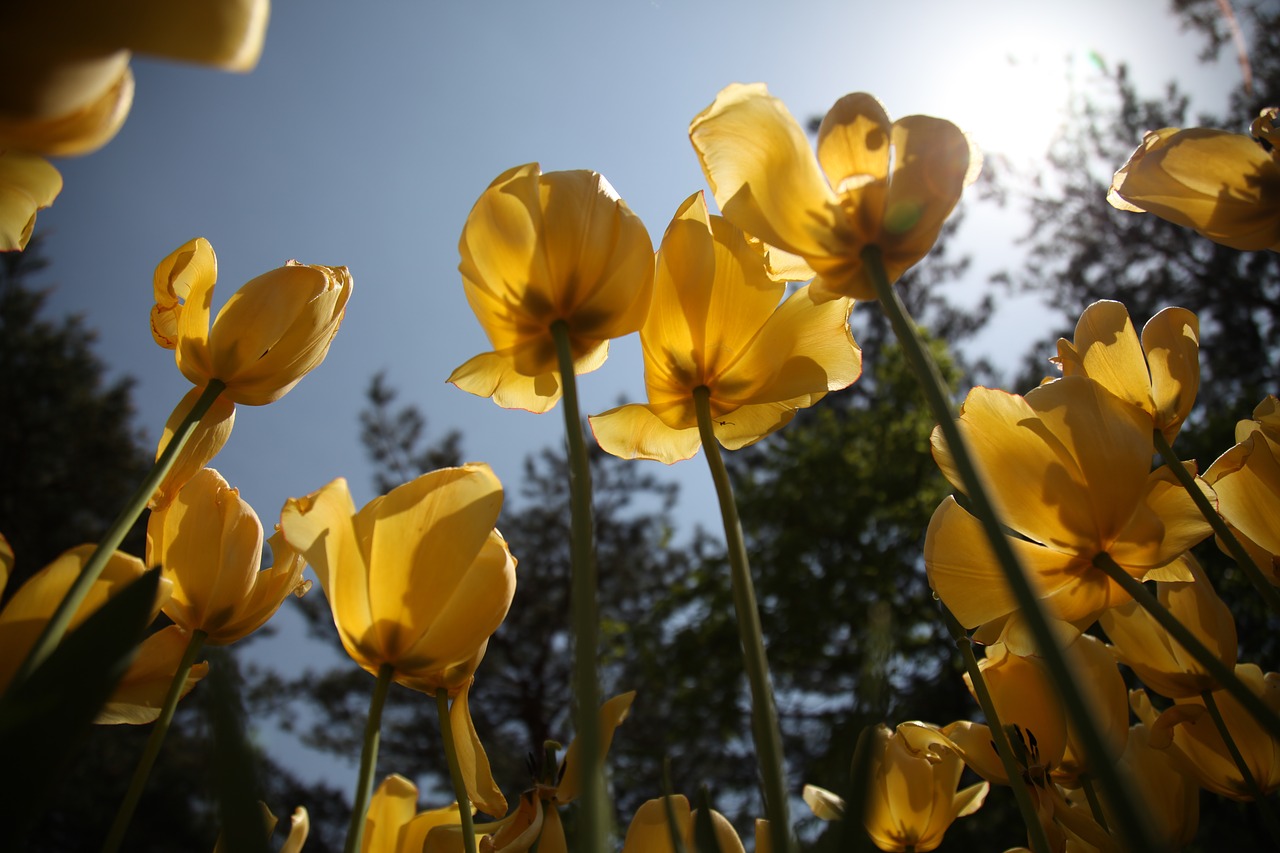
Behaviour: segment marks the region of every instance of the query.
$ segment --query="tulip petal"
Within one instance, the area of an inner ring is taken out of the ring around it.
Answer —
[[[470,686],[469,682],[451,702],[449,713],[460,769],[470,800],[480,810],[495,817],[506,814],[507,802],[494,780],[487,755],[475,729],[469,710],[468,697]]]
[[[105,706],[99,712],[94,724],[128,724],[139,725],[153,722],[157,719],[178,667],[192,636],[177,625],[170,625],[147,637],[139,646],[136,656]],[[208,662],[193,664],[186,678],[179,698],[185,697],[208,672]]]
[[[154,511],[162,509],[174,499],[180,489],[214,458],[228,440],[235,422],[235,404],[223,395],[219,395],[202,417],[180,452],[177,458],[148,503],[148,508]],[[168,418],[157,446],[156,459],[160,457],[179,427],[204,393],[205,388],[193,388],[184,396]]]
[[[590,425],[597,442],[606,452],[624,459],[648,459],[670,464],[690,458],[696,454],[701,445],[700,434],[696,426],[678,430],[670,428],[652,410],[650,406],[642,404],[629,404],[588,418]]]
[[[1197,315],[1185,309],[1172,307],[1160,311],[1143,328],[1142,345],[1146,355],[1151,380],[1151,392],[1155,410],[1157,427],[1163,431],[1167,441],[1172,441],[1193,406],[1200,383],[1199,350],[1199,325]]]
[[[597,754],[601,756],[607,755],[616,729],[627,717],[636,695],[634,690],[613,697],[605,702],[599,710],[599,748]],[[570,744],[561,763],[561,776],[556,792],[556,801],[562,804],[576,799],[580,792],[580,772],[577,766],[577,749],[576,740]]]
[[[880,181],[888,177],[890,165],[890,132],[892,123],[879,100],[866,93],[853,93],[840,98],[825,116],[818,130],[817,158],[830,185],[839,189],[850,178]]]
[[[411,781],[397,774],[392,774],[381,783],[373,794],[366,813],[363,842],[360,853],[397,853],[401,850],[400,837],[403,829],[413,818],[417,810],[418,789]]]
[[[23,250],[33,231],[37,211],[50,206],[62,188],[62,177],[55,167],[40,157],[16,151],[0,150],[0,251]]]

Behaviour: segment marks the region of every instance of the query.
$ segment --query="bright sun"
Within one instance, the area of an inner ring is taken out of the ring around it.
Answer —
[[[948,75],[945,83],[948,111],[945,116],[964,130],[984,153],[1005,156],[1018,163],[1042,158],[1062,124],[1070,92],[1069,80],[1072,71],[1068,51],[1021,51],[993,45],[970,54],[968,59]]]

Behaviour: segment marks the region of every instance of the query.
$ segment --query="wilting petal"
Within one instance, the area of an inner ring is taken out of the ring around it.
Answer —
[[[846,805],[843,799],[829,790],[817,786],[806,784],[803,789],[802,794],[804,800],[815,816],[824,821],[831,821],[843,819]]]
[[[0,150],[0,251],[23,250],[33,231],[37,211],[50,206],[62,188],[62,175],[49,163],[40,157],[15,151]]]
[[[616,729],[626,718],[636,695],[634,690],[610,698],[599,709],[599,747],[596,755],[603,756],[607,755]],[[560,781],[556,791],[556,798],[559,803],[568,803],[579,795],[580,783],[577,762],[576,738],[568,747],[561,765],[562,769]]]
[[[690,137],[719,207],[725,216],[745,231],[809,260],[837,257],[852,247],[852,236],[833,193],[818,166],[802,129],[780,101],[770,96],[764,84],[734,84],[721,91],[714,102],[690,123]]]

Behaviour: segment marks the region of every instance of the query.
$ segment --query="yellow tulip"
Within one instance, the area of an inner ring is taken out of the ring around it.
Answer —
[[[653,279],[653,249],[647,230],[600,174],[588,171],[542,172],[537,164],[527,164],[502,173],[483,193],[468,216],[459,244],[462,277],[467,298],[494,350],[474,357],[453,371],[448,381],[469,393],[492,398],[501,406],[544,413],[555,405],[562,393],[552,325],[562,321],[567,328],[575,375],[594,371],[606,360],[609,340],[638,330],[645,318]]]
[[[173,582],[173,594],[163,609],[167,616],[187,632],[204,631],[208,642],[219,646],[232,643],[260,628],[279,608],[289,593],[301,594],[309,584],[300,577],[305,566],[302,556],[277,533],[270,540],[275,565],[260,572],[264,530],[255,512],[215,470],[206,468],[197,473],[164,508],[152,512],[147,525],[147,563],[162,566],[164,576]]]
[[[5,13],[6,45],[0,59],[0,147],[61,156],[87,153],[108,142],[124,122],[132,101],[134,81],[128,66],[131,52],[210,65],[227,70],[246,71],[255,66],[262,48],[269,11],[269,0],[195,0],[177,4],[156,0],[131,0],[107,5],[86,0],[66,2],[13,4]]]
[[[866,245],[878,246],[890,283],[929,253],[965,185],[978,175],[980,159],[962,132],[948,121],[915,115],[891,123],[881,104],[865,92],[844,96],[832,107],[819,128],[816,160],[799,125],[781,102],[771,96],[763,84],[727,86],[690,124],[690,137],[722,214],[741,229],[770,244],[803,258],[817,275],[812,288],[817,299],[838,295],[873,301],[877,295],[860,256]]]
[[[421,812],[417,811],[418,789],[411,781],[397,774],[392,774],[381,783],[373,794],[366,816],[365,830],[362,838],[361,853],[421,853],[428,833],[437,826],[457,826],[460,822],[460,813],[457,803],[447,807]]]
[[[1144,691],[1134,691],[1130,696],[1130,702],[1139,719],[1150,729],[1152,744],[1163,749],[1171,743],[1187,759],[1191,771],[1202,787],[1217,794],[1241,801],[1251,801],[1253,797],[1201,697],[1178,699],[1174,704],[1158,715]],[[1280,787],[1280,743],[1266,732],[1240,703],[1224,690],[1216,690],[1212,694],[1226,725],[1259,787],[1266,794]],[[1265,673],[1255,664],[1237,663],[1234,674],[1273,711],[1280,713],[1280,673]]]
[[[1083,630],[1108,608],[1129,601],[1129,595],[1092,563],[1096,555],[1106,553],[1125,571],[1139,579],[1190,581],[1191,575],[1180,555],[1207,536],[1211,529],[1167,467],[1150,472],[1153,443],[1150,417],[1088,377],[1072,376],[1040,386],[1023,397],[985,388],[973,389],[962,408],[960,427],[986,479],[1000,519],[1016,533],[1008,542],[1028,572],[1034,588],[1054,616]],[[934,513],[926,533],[925,563],[932,588],[966,628],[1016,620],[1017,605],[978,521],[949,496]],[[939,430],[934,430],[933,453],[944,474],[957,489],[963,485]]]
[[[1106,300],[1093,303],[1082,314],[1076,326],[1074,342],[1059,339],[1057,362],[1065,376],[1083,375],[1092,378],[1117,396],[1146,412],[1168,442],[1172,442],[1193,405],[1199,385],[1199,324],[1195,314],[1183,308],[1167,308],[1159,312],[1144,327],[1140,343],[1126,307],[1120,302]]]
[[[864,826],[878,848],[887,851],[931,851],[941,844],[946,830],[956,818],[972,814],[982,806],[989,788],[986,781],[956,791],[965,765],[961,757],[946,745],[945,741],[933,727],[918,723],[913,726],[900,726],[892,732],[884,725],[877,726],[870,747],[871,759],[866,806],[863,815]]]
[[[5,650],[0,657],[0,694],[4,693],[13,677],[86,562],[96,549],[95,545],[82,545],[65,552],[26,581],[13,595],[0,614],[0,648]],[[142,560],[117,550],[109,558],[101,574],[90,587],[86,596],[71,619],[68,630],[73,630],[110,598],[146,572]],[[170,593],[171,584],[162,578],[152,612],[157,613]],[[3,579],[7,581],[7,572],[3,572]]]
[[[847,317],[853,301],[844,298],[815,304],[806,286],[779,305],[786,287],[770,277],[761,250],[723,218],[709,216],[700,192],[685,201],[668,228],[658,253],[653,299],[646,322],[640,331],[649,403],[623,406],[589,419],[601,448],[623,458],[657,459],[669,464],[692,456],[701,445],[694,401],[695,388],[707,387],[714,430],[721,443],[730,450],[749,445],[787,424],[799,409],[816,403],[829,391],[847,387],[861,372],[861,354],[848,329]]]
[[[228,440],[235,422],[235,403],[221,395],[215,399],[201,419],[149,501],[148,508],[154,511],[164,508],[175,498],[180,489],[212,460]],[[160,458],[180,426],[204,392],[204,388],[192,388],[170,414],[157,445],[156,458]]]
[[[1150,744],[1151,734],[1145,725],[1139,724],[1130,728],[1126,749],[1120,761],[1150,817],[1148,823],[1161,843],[1161,849],[1178,850],[1191,843],[1198,829],[1200,788],[1181,756],[1173,750],[1155,748]]]
[[[337,479],[309,497],[289,499],[281,513],[283,537],[316,571],[326,595],[343,646],[356,663],[375,676],[384,664],[393,668],[396,682],[434,696],[443,687],[453,699],[450,713],[463,772],[472,801],[489,814],[505,814],[506,805],[489,772],[489,766],[468,711],[467,694],[490,637],[504,619],[514,593],[516,562],[495,526],[503,499],[502,487],[488,466],[479,463],[427,473],[370,502],[357,513],[345,480]]]
[[[1275,112],[1254,127],[1260,138],[1207,128],[1166,128],[1148,133],[1127,163],[1116,172],[1107,199],[1120,210],[1151,213],[1172,223],[1189,228],[1220,244],[1245,251],[1280,250],[1280,167],[1275,150],[1262,144]]]
[[[1187,698],[1218,687],[1217,681],[1144,610],[1131,600],[1101,614],[1100,621],[1113,645],[1112,650],[1118,660],[1131,668],[1147,688],[1169,698]],[[1235,667],[1237,652],[1237,633],[1231,611],[1214,591],[1198,562],[1189,554],[1184,561],[1195,580],[1188,582],[1156,582],[1156,593],[1160,603],[1168,610],[1229,668]]]
[[[174,350],[178,368],[200,389],[213,380],[224,382],[226,399],[248,405],[264,405],[280,398],[323,361],[341,323],[353,284],[347,268],[300,264],[294,261],[250,280],[227,301],[210,327],[209,318],[217,270],[216,257],[209,242],[199,237],[178,248],[161,262],[154,273],[154,306],[151,313],[152,335],[159,345]]]
[[[139,645],[136,656],[105,706],[99,712],[94,722],[98,724],[145,724],[153,722],[158,718],[166,696],[191,639],[190,633],[176,625],[170,625],[150,635]],[[208,672],[209,663],[201,662],[192,665],[187,675],[179,698],[185,697]]]
[[[687,799],[681,795],[648,800],[638,808],[628,828],[621,853],[673,853],[672,835],[668,812],[670,810],[675,822],[676,835],[681,838],[687,853],[699,853],[694,834],[699,811],[691,809]],[[727,819],[720,812],[711,810],[711,818],[719,853],[742,853],[744,849],[741,839]]]
[[[1280,585],[1280,536],[1274,520],[1280,515],[1280,444],[1268,435],[1268,428],[1259,424],[1256,429],[1250,430],[1243,425],[1256,423],[1246,420],[1237,431],[1244,433],[1244,438],[1218,458],[1205,473],[1205,480],[1216,492],[1222,517],[1237,534],[1245,548],[1272,584]]]
[[[40,157],[0,148],[0,251],[23,250],[33,231],[37,211],[50,206],[62,188],[62,175],[49,163]]]
[[[576,738],[568,747],[558,765],[536,780],[534,787],[523,792],[515,810],[501,820],[475,825],[476,836],[486,836],[481,849],[501,853],[523,853],[537,845],[538,853],[567,853],[567,844],[558,806],[568,805],[579,796],[581,784],[577,755],[578,749]],[[631,691],[614,697],[603,703],[598,713],[598,753],[602,761],[607,754],[617,727],[626,719],[636,694]],[[430,832],[422,849],[427,853],[460,853],[465,849],[460,825],[446,825]]]

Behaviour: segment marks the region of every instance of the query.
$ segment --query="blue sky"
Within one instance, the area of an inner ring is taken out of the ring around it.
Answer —
[[[356,420],[369,379],[378,370],[427,414],[432,435],[461,428],[467,457],[490,462],[514,494],[524,455],[562,439],[562,415],[507,411],[444,383],[452,368],[490,347],[466,304],[457,268],[457,238],[472,203],[495,176],[514,165],[539,160],[545,170],[587,168],[602,172],[647,225],[656,244],[679,203],[706,185],[687,137],[688,122],[729,82],[765,82],[803,122],[849,91],[867,90],[883,100],[891,116],[930,112],[973,132],[980,147],[1028,158],[1048,137],[1069,76],[1082,89],[1094,73],[1089,55],[1131,62],[1136,80],[1153,94],[1175,75],[1213,107],[1238,80],[1238,68],[1200,66],[1198,39],[1180,35],[1162,0],[1047,2],[681,2],[671,0],[450,2],[286,0],[275,3],[261,65],[248,76],[136,59],[137,91],[131,116],[116,139],[95,155],[59,163],[66,189],[38,221],[52,265],[42,281],[56,287],[51,311],[80,313],[99,334],[97,350],[114,371],[134,376],[140,426],[152,442],[188,384],[148,332],[152,270],[170,251],[196,235],[210,239],[219,259],[218,306],[241,283],[290,259],[350,267],[356,284],[345,322],[325,363],[279,402],[260,408],[240,407],[234,436],[214,464],[272,526],[284,501],[345,475],[358,505],[373,496]],[[580,379],[585,411],[593,413],[644,395],[638,340],[619,340],[603,369]],[[977,295],[985,273],[1011,262],[1020,227],[1016,213],[977,210],[961,239],[978,258],[972,278],[957,286]],[[712,491],[703,463],[675,465],[693,516],[711,524]],[[1019,357],[1029,337],[1005,339],[1017,323],[1007,318],[984,342]]]

